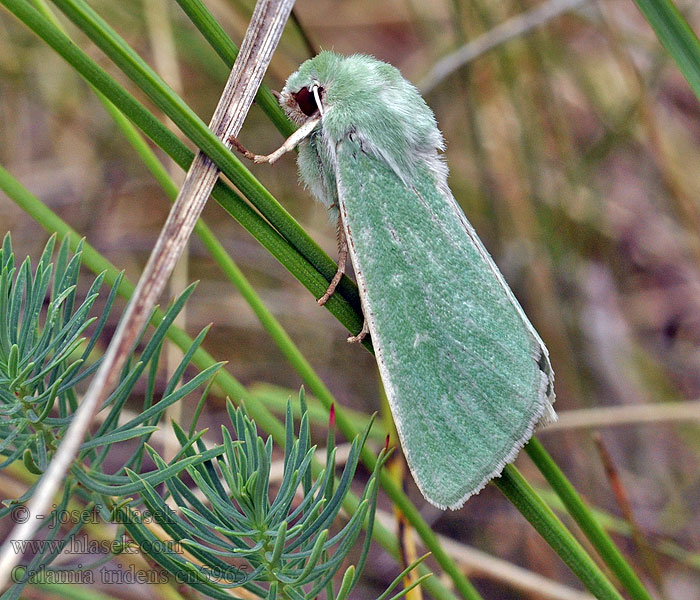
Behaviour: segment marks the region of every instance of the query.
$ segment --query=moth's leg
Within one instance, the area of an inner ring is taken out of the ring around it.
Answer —
[[[232,135],[228,138],[234,148],[246,158],[250,160],[254,160],[258,155],[248,150],[235,136]]]
[[[350,343],[358,343],[363,341],[366,336],[370,333],[369,330],[368,322],[365,318],[361,331],[355,336],[351,336],[346,339]]]
[[[337,231],[338,257],[338,268],[325,293],[322,297],[317,300],[318,304],[322,306],[330,299],[345,272],[348,253],[348,243],[340,212],[338,213]]]
[[[291,151],[303,140],[309,136],[322,118],[320,116],[306,122],[285,141],[279,148],[269,155],[261,155],[255,154],[246,149],[238,140],[235,136],[230,136],[229,140],[235,148],[247,158],[257,163],[269,162],[271,165],[287,152]]]

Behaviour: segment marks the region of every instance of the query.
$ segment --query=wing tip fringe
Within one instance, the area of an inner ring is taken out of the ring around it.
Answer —
[[[501,476],[504,468],[515,460],[522,449],[531,438],[536,428],[556,422],[558,418],[553,407],[555,400],[554,385],[554,376],[549,359],[548,353],[544,345],[539,345],[533,356],[541,372],[541,382],[538,394],[540,402],[536,411],[527,427],[524,435],[516,441],[506,456],[498,462],[493,471],[488,475],[476,486],[471,489],[454,503],[443,504],[428,495],[411,469],[412,475],[422,494],[431,504],[442,510],[448,509],[457,510],[461,508],[470,497],[477,494],[493,479]],[[410,462],[406,456],[408,464],[410,468]]]

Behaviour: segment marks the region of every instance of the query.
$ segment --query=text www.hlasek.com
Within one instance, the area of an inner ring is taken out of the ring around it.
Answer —
[[[20,554],[30,553],[35,555],[61,552],[65,554],[134,554],[142,550],[149,554],[153,552],[160,553],[172,553],[183,554],[182,544],[173,540],[144,540],[141,546],[131,541],[125,540],[98,540],[90,538],[86,535],[80,535],[67,540],[11,540],[10,542],[15,553]]]

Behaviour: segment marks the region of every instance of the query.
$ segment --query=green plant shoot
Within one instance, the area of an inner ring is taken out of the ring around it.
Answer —
[[[272,162],[299,145],[298,163],[302,179],[319,202],[327,206],[338,227],[339,268],[320,304],[329,300],[342,276],[349,253],[361,295],[365,326],[351,341],[358,341],[370,333],[379,368],[408,464],[421,493],[437,507],[456,509],[513,461],[538,424],[555,420],[553,374],[547,349],[457,203],[447,185],[448,168],[438,153],[445,147],[433,113],[417,91],[394,67],[366,55],[343,56],[327,51],[302,64],[288,80],[280,98],[281,106],[300,127],[278,150],[267,156],[253,155],[234,140],[239,149],[256,162]]]

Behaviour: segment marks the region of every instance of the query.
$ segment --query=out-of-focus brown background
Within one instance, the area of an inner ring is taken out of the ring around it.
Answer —
[[[501,44],[451,74],[425,95],[446,137],[451,188],[547,344],[556,374],[557,407],[560,412],[598,407],[627,407],[621,418],[632,422],[611,427],[589,414],[593,427],[542,432],[540,438],[581,493],[594,505],[620,520],[622,514],[591,433],[598,432],[622,483],[648,552],[626,535],[615,537],[656,597],[682,600],[700,598],[699,431],[691,416],[700,387],[700,104],[631,0],[588,1],[522,36]],[[0,163],[135,282],[169,209],[169,202],[85,83],[52,51],[6,12],[0,11]],[[368,52],[397,66],[407,78],[419,85],[441,57],[537,4],[529,1],[400,0],[376,1],[298,0],[296,13],[313,46],[345,53]],[[379,382],[372,356],[345,342],[346,332],[288,273],[213,201],[203,216],[342,405],[369,412],[380,408]],[[205,346],[245,385],[266,383],[297,390],[302,382],[195,238],[190,247],[187,281],[201,281],[187,307],[187,330],[194,334],[213,321]],[[97,1],[91,3],[150,64],[158,67],[202,118],[208,122],[228,73],[173,2]],[[577,590],[581,585],[492,485],[458,512],[442,513],[425,504],[424,513],[436,531]],[[299,185],[292,154],[272,167],[254,166],[250,169],[333,257],[336,233],[326,214]],[[37,257],[49,234],[0,193],[0,233],[11,230],[17,255]],[[309,52],[291,22],[265,82],[276,90]],[[486,598],[565,598],[567,589],[549,592],[517,589],[477,567],[466,567]],[[272,151],[282,138],[255,106],[241,134],[242,141],[257,152]],[[241,40],[253,3],[211,0],[207,4],[237,43]],[[670,402],[689,402],[676,422],[635,422],[645,406]],[[394,563],[377,550],[364,582],[379,589],[396,575]],[[77,42],[122,82],[126,78],[67,22]],[[692,26],[700,28],[700,9],[695,2],[679,2]],[[155,592],[134,586],[103,590],[124,598]],[[542,484],[527,458],[516,463],[533,483]],[[222,401],[212,398],[209,419],[214,422]],[[424,504],[410,479],[407,488],[420,507]]]

